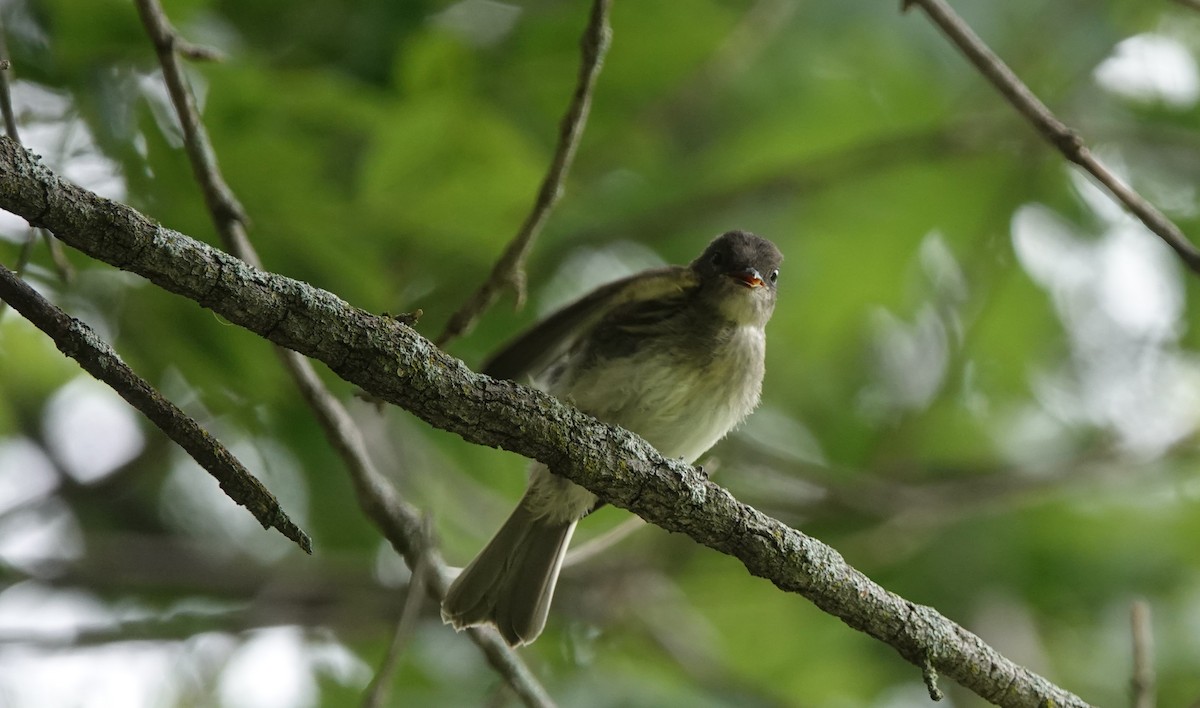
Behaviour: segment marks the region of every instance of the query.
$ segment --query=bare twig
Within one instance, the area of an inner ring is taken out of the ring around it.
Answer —
[[[636,516],[632,516],[610,530],[571,549],[564,558],[563,567],[570,567],[586,561],[607,550],[646,525],[644,520]]]
[[[68,259],[62,245],[48,232],[38,228],[33,236],[39,234],[47,247],[55,272],[62,283],[73,283],[75,272],[74,268]]]
[[[53,340],[61,352],[75,360],[91,375],[107,384],[189,454],[218,481],[226,495],[249,510],[264,527],[274,527],[310,554],[312,550],[310,538],[290,520],[273,495],[222,445],[198,424],[135,373],[86,324],[74,319],[42,297],[12,271],[0,265],[0,297]]]
[[[213,47],[195,44],[187,41],[176,35],[175,45],[175,50],[178,55],[191,61],[202,62],[223,62],[226,58],[223,52]]]
[[[424,533],[418,510],[400,500],[370,459],[362,434],[345,407],[322,382],[308,358],[282,347],[275,347],[278,356],[320,424],[326,436],[343,461],[355,487],[360,506],[402,556],[413,573],[424,563],[433,579],[428,584],[430,595],[440,602],[446,588],[447,569],[429,535]],[[202,186],[217,231],[229,252],[258,268],[262,264],[245,231],[245,213],[221,175],[216,156],[185,79],[176,53],[180,40],[157,0],[137,0],[138,11],[158,51],[164,76],[184,132],[185,145],[198,181]],[[545,690],[513,650],[492,630],[469,633],[472,639],[521,700],[530,707],[554,705]]]
[[[11,90],[9,73],[11,69],[11,63],[8,59],[7,41],[2,18],[0,18],[0,64],[0,111],[3,117],[5,132],[10,139],[20,142],[16,121],[11,99]]]
[[[1105,188],[1112,196],[1173,249],[1190,270],[1200,275],[1200,251],[1171,220],[1137,192],[1124,183],[1091,153],[1077,132],[1058,119],[1050,110],[975,33],[944,0],[903,0],[903,10],[917,4],[961,52],[1039,132],[1069,160],[1082,168]]]
[[[1132,698],[1131,702],[1132,708],[1154,708],[1156,700],[1152,623],[1150,605],[1145,600],[1135,600],[1131,606],[1132,660],[1133,666],[1131,685]]]
[[[232,224],[246,225],[247,219],[243,208],[221,176],[215,152],[200,119],[194,98],[188,86],[177,50],[179,39],[157,0],[140,0],[136,3],[143,23],[154,44],[162,69],[163,77],[180,121],[185,146],[194,174],[202,189],[206,203],[228,248],[248,262],[257,265],[257,256],[252,260],[243,257],[254,252],[245,236],[244,230],[239,234]]]
[[[429,554],[421,557],[412,572],[402,611],[383,662],[373,678],[365,693],[363,704],[364,708],[380,708],[388,704],[388,696],[397,665],[409,638],[414,630],[425,593],[426,579],[430,571]],[[426,516],[423,531],[428,539],[432,533],[431,524]]]
[[[514,289],[518,308],[522,305],[526,296],[526,282],[524,265],[533,242],[542,229],[563,190],[563,185],[587,121],[592,93],[611,39],[608,17],[611,0],[594,0],[589,21],[581,40],[581,61],[576,88],[569,106],[561,122],[558,144],[550,167],[542,183],[531,211],[517,233],[494,266],[488,278],[450,318],[437,343],[440,347],[471,330],[481,316],[496,300],[504,288]]]

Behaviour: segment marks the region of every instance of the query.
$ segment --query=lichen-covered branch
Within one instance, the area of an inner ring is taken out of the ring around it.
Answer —
[[[884,642],[921,670],[928,666],[997,705],[1083,707],[1087,702],[999,654],[980,638],[928,607],[917,605],[882,588],[851,566],[832,548],[748,506],[686,464],[664,458],[634,434],[600,422],[539,391],[477,374],[405,325],[358,309],[330,293],[286,277],[258,270],[225,253],[159,225],[129,207],[105,200],[59,178],[13,142],[0,138],[0,207],[48,228],[68,244],[97,259],[138,274],[274,342],[320,360],[347,381],[473,443],[507,449],[546,463],[551,469],[650,522],[739,559],[751,573],[806,598],[850,626]]]

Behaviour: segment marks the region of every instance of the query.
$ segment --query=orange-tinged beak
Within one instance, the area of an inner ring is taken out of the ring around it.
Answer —
[[[765,284],[761,276],[755,268],[748,268],[741,271],[726,274],[746,287],[752,289],[764,286]]]

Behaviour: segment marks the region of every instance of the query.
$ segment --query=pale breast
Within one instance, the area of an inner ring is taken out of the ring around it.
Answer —
[[[600,419],[619,425],[639,434],[666,456],[692,462],[723,437],[757,406],[760,397],[765,338],[762,328],[750,326],[730,326],[721,336],[713,339],[709,356],[681,355],[663,355],[657,347],[646,347],[623,357],[589,362],[584,371],[568,371],[553,392]]]

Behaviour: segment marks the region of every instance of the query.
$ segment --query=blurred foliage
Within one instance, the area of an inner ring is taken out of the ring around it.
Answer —
[[[829,543],[878,582],[963,624],[1011,657],[1099,705],[1124,704],[1131,675],[1130,603],[1141,597],[1152,606],[1161,705],[1184,706],[1200,698],[1200,482],[1198,471],[1200,289],[1166,249],[1071,170],[917,13],[899,14],[896,4],[763,0],[617,1],[612,46],[573,173],[530,262],[531,306],[515,313],[505,301],[450,350],[470,364],[549,308],[629,269],[690,259],[713,235],[736,226],[771,236],[787,255],[770,342],[764,406],[706,465],[741,498]],[[266,344],[198,307],[73,253],[78,278],[63,284],[39,242],[26,277],[114,344],[127,361],[234,448],[314,537],[318,554],[306,558],[230,504],[192,463],[68,362],[12,311],[0,325],[0,704],[81,705],[85,694],[122,705],[353,705],[383,655],[402,604],[407,572],[360,513],[341,467]],[[548,162],[576,73],[586,2],[173,0],[165,8],[187,39],[225,52],[224,62],[187,66],[222,166],[252,220],[251,235],[267,266],[378,312],[425,311],[418,329],[434,337],[521,223]],[[546,635],[523,654],[563,706],[907,706],[927,703],[919,672],[876,642],[745,572],[737,562],[650,527],[564,574]],[[1200,112],[1197,108],[1200,14],[1180,3],[962,0],[959,11],[1061,117],[1194,238],[1200,238]],[[199,239],[214,239],[137,13],[127,0],[10,0],[2,5],[23,139],[58,171]],[[523,485],[524,462],[353,399],[352,387],[328,377],[361,421],[377,460],[409,500],[430,512],[451,563],[465,563],[502,519]],[[397,669],[395,705],[484,705],[499,684],[477,651],[428,608]],[[0,260],[12,266],[28,234],[19,220],[0,223]],[[580,545],[628,516],[605,509],[576,535]],[[954,706],[982,703],[955,686],[944,686]]]

